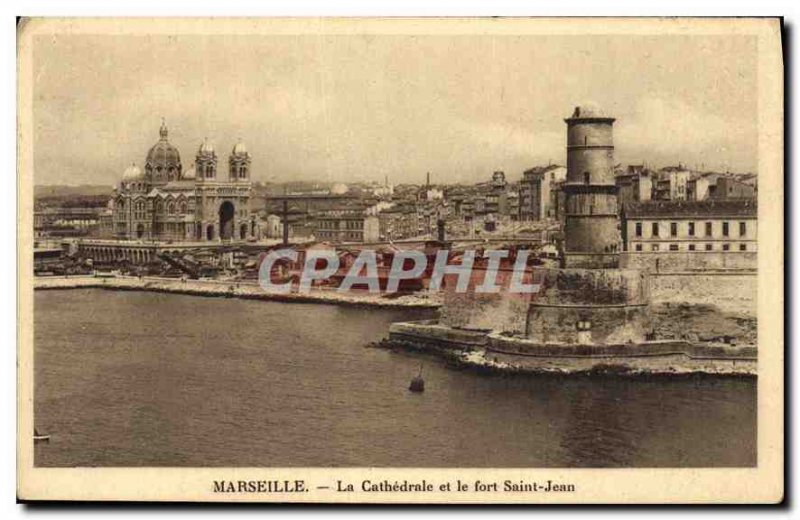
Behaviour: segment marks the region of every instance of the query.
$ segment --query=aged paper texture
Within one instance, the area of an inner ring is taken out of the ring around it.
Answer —
[[[22,19],[18,32],[18,497],[23,500],[374,503],[778,503],[784,495],[783,180],[783,69],[780,20],[767,18],[89,19]]]

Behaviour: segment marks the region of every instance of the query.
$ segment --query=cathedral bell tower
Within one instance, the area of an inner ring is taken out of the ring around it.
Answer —
[[[212,180],[216,180],[217,158],[213,144],[206,139],[205,138],[198,150],[195,161],[195,173],[197,181]]]
[[[229,180],[233,182],[239,181],[241,182],[250,180],[250,164],[251,160],[250,155],[247,151],[245,145],[240,141],[234,146],[229,159]]]

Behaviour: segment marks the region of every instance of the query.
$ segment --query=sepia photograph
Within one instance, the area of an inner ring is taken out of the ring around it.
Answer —
[[[535,18],[307,19],[29,18],[18,21],[19,498],[33,500],[188,500],[197,501],[514,503],[779,502],[783,495],[783,108],[782,21],[778,18],[539,19]]]

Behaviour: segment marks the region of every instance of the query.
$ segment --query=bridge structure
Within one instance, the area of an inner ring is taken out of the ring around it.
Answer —
[[[253,253],[267,250],[277,245],[277,241],[268,242],[222,241],[217,243],[201,242],[149,242],[134,240],[95,239],[68,239],[61,242],[62,250],[68,254],[75,254],[102,262],[118,262],[125,261],[135,264],[146,264],[159,259],[167,261],[165,257],[172,259],[179,258],[187,254],[209,253],[216,254],[238,251]]]

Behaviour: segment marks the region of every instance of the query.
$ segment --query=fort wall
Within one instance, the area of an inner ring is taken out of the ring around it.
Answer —
[[[662,273],[650,276],[651,295],[653,303],[678,303],[712,305],[725,312],[739,313],[751,316],[757,316],[757,292],[758,278],[755,272],[721,273]]]
[[[757,267],[757,252],[751,251],[710,251],[652,252],[634,252],[629,251],[620,253],[620,268],[640,269],[649,273],[704,272],[711,270],[728,270],[755,271]]]

